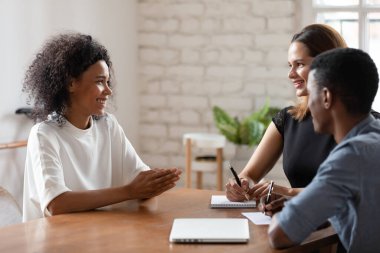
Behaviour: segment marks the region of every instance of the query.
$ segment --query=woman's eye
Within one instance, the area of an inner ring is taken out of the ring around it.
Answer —
[[[104,86],[105,84],[105,82],[103,81],[99,81],[98,80],[97,85],[101,85]]]

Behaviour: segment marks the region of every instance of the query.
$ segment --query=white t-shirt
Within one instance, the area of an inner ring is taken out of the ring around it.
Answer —
[[[85,130],[79,129],[67,121],[61,126],[54,120],[46,121],[36,124],[31,130],[28,141],[26,162],[25,169],[23,203],[23,221],[39,218],[48,215],[46,208],[52,199],[65,192],[70,191],[92,190],[124,185],[132,181],[139,172],[150,169],[140,158],[137,154],[113,115],[107,114],[97,120],[91,120],[91,127]]]

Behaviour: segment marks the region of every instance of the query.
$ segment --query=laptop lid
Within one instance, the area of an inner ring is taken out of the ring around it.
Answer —
[[[170,242],[181,243],[247,243],[250,237],[249,232],[248,220],[243,218],[182,218],[174,220],[169,239]]]

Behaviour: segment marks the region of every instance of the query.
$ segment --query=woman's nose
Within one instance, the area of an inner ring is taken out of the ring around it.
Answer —
[[[112,94],[112,90],[109,85],[105,85],[104,88],[103,93],[107,95],[111,95]]]

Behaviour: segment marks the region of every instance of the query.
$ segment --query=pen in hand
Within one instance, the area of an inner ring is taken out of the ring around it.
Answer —
[[[265,200],[265,204],[269,204],[269,203],[273,189],[274,184],[273,179],[270,183],[269,187],[269,191],[268,192]]]
[[[240,179],[237,174],[229,162],[229,166],[232,173],[238,185],[241,187],[241,183]]]
[[[229,161],[229,166],[232,173],[238,185],[241,187],[242,185],[241,181],[236,172],[231,165]],[[245,195],[246,200],[249,200],[249,196],[246,192]]]

